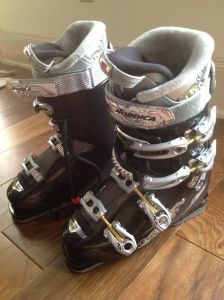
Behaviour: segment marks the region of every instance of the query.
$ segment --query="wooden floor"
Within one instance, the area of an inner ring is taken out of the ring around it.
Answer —
[[[202,214],[181,227],[173,227],[161,235],[151,244],[132,256],[116,263],[109,264],[82,275],[75,275],[70,273],[65,266],[61,248],[62,228],[65,220],[45,219],[27,224],[19,225],[14,224],[7,207],[6,189],[10,181],[20,169],[21,160],[29,153],[39,153],[47,147],[46,141],[50,133],[46,116],[33,114],[31,99],[16,97],[5,88],[0,90],[0,231],[0,300],[11,299],[25,300],[78,299],[157,299],[162,300],[207,299],[211,300],[224,299],[224,142],[224,120],[218,120],[215,132],[218,143],[218,149],[215,166],[213,170],[211,183],[209,189],[209,202],[207,210]],[[16,68],[16,77],[22,76],[27,77],[27,72]]]

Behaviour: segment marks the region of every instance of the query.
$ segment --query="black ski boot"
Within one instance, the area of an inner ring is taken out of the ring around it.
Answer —
[[[29,44],[23,51],[28,57],[33,69],[33,79],[12,80],[8,85],[17,95],[37,97],[33,100],[34,111],[45,113],[50,118],[50,124],[57,133],[48,140],[50,147],[38,157],[32,154],[22,161],[22,170],[8,187],[7,194],[9,201],[9,209],[16,222],[25,222],[53,212],[57,214],[67,212],[67,208],[79,201],[78,195],[82,194],[86,191],[97,188],[104,180],[101,169],[107,174],[110,170],[111,153],[114,143],[114,130],[107,109],[104,93],[104,89],[107,78],[99,66],[99,57],[102,51],[108,47],[104,24],[96,21],[79,21],[70,25],[63,35],[55,43]],[[80,154],[80,145],[77,146],[76,140],[83,142]]]
[[[208,112],[208,104],[215,84],[214,75],[214,66],[211,59],[214,45],[213,40],[207,33],[194,30],[171,27],[156,29],[146,33],[135,40],[127,47],[119,49],[114,52],[108,51],[101,56],[100,61],[102,68],[110,78],[105,90],[106,98],[111,114],[117,123],[117,138],[113,152],[113,167],[110,178],[99,192],[90,191],[81,198],[80,205],[69,219],[63,234],[64,241],[63,245],[66,261],[70,270],[74,272],[84,272],[100,264],[129,255],[151,242],[155,237],[170,226],[184,222],[202,212],[205,207],[210,174],[216,152],[216,141],[210,143],[216,119],[216,113],[215,106]]]

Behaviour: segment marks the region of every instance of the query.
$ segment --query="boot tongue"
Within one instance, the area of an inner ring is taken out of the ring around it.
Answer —
[[[109,57],[111,61],[117,68],[126,73],[130,75],[139,76],[145,76],[153,81],[155,85],[159,85],[173,78],[173,74],[170,69],[165,66],[160,64],[147,62],[142,55],[138,49],[134,47],[126,47],[115,50],[117,51],[111,53]],[[151,89],[151,86],[147,87]]]

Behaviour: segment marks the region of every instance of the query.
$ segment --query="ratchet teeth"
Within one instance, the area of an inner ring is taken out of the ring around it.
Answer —
[[[116,157],[114,149],[113,148],[112,155],[112,160],[114,167],[115,171],[121,175],[121,176],[126,178],[132,181],[133,179],[133,174],[122,167],[117,160]]]

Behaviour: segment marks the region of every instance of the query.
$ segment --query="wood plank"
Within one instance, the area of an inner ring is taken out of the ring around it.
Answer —
[[[48,119],[44,116],[41,114],[34,114],[36,115],[32,116],[13,125],[0,131],[0,153],[1,153],[7,150],[12,147],[17,146],[24,143],[29,141],[39,135],[48,131],[49,131],[48,123]]]
[[[24,158],[30,153],[34,153],[38,155],[45,150],[48,146],[47,141],[52,131],[47,131],[29,140],[24,143],[17,146],[13,147],[2,153],[0,153],[0,185],[7,181],[16,176],[19,171],[20,173],[21,167],[21,163]]]
[[[224,261],[188,242],[179,237],[176,236],[165,246],[159,254],[119,299],[122,300],[136,299],[147,300],[172,300],[176,299],[187,300],[197,300],[201,299],[206,300],[222,300],[224,295],[224,282],[223,278],[224,268]]]
[[[20,98],[15,95],[14,94],[9,92],[6,88],[1,89],[0,100],[0,130],[10,126],[14,124],[35,114],[33,110],[32,100],[30,98],[28,99],[24,97]]]
[[[10,240],[37,264],[43,268],[49,264],[57,257],[62,253],[61,241],[62,239],[62,228],[65,222],[65,219],[58,219],[50,217],[46,217],[29,223],[23,224],[13,224],[4,230],[3,232],[5,235]]]
[[[105,265],[81,275],[70,273],[66,267],[62,257],[55,261],[43,271],[41,275],[26,288],[20,291],[13,299],[33,300],[38,299],[80,299],[96,300],[105,299],[116,299],[132,282],[144,269],[155,255],[170,239],[176,232],[177,228],[173,227],[162,234],[150,244],[133,255],[122,260],[115,262],[105,264]]]
[[[8,206],[8,202],[6,194],[6,191],[9,183],[5,183],[4,185],[0,186],[0,231],[1,231],[13,223],[13,222],[10,212],[9,214]]]
[[[178,234],[191,242],[216,255],[223,259],[224,259],[224,213],[223,215],[224,207],[224,203],[223,199],[224,191],[224,180],[222,180],[215,188],[209,196],[208,203],[208,207],[206,211],[198,217],[191,220],[185,224],[181,228],[178,232]]]
[[[10,299],[13,295],[32,281],[37,275],[41,273],[41,269],[37,266],[20,251],[9,241],[0,233],[0,263],[1,267],[0,276],[0,298],[5,300]]]

